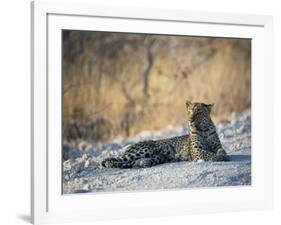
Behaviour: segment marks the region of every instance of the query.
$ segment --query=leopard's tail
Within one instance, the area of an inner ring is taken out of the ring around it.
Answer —
[[[132,163],[130,163],[127,159],[127,157],[123,156],[125,157],[119,157],[115,158],[113,157],[105,159],[101,162],[101,164],[103,167],[110,168],[130,168],[132,167]]]
[[[110,168],[116,168],[120,167],[120,160],[116,158],[106,158],[108,159],[104,159],[101,163],[103,167]]]

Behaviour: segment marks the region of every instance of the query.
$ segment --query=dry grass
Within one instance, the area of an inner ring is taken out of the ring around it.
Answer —
[[[87,124],[97,118],[102,118],[103,122],[93,131],[101,134],[91,140],[109,140],[118,136],[131,136],[143,130],[156,130],[163,129],[170,125],[178,125],[186,122],[185,108],[184,103],[186,99],[193,101],[211,103],[215,104],[213,115],[216,120],[227,120],[232,112],[238,112],[250,107],[251,103],[251,45],[250,40],[240,39],[181,37],[169,37],[153,36],[157,40],[166,40],[169,45],[162,50],[161,46],[154,49],[154,61],[149,73],[149,96],[143,95],[143,83],[140,75],[146,66],[147,61],[145,48],[139,47],[135,48],[124,42],[113,56],[95,54],[95,49],[93,41],[86,41],[86,47],[79,47],[79,54],[74,54],[70,60],[69,56],[70,52],[65,47],[63,82],[64,80],[63,109],[64,135],[66,138],[69,125],[74,123]],[[72,47],[77,48],[77,42],[73,41]],[[129,98],[125,93],[129,92]],[[134,101],[129,101],[130,97]],[[102,56],[103,60],[99,61]]]

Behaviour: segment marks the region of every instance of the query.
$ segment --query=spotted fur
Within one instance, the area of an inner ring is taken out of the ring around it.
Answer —
[[[129,146],[123,154],[118,157],[105,159],[102,163],[103,167],[114,168],[138,168],[151,167],[160,164],[179,161],[228,161],[229,157],[222,147],[216,131],[216,128],[210,117],[211,110],[213,105],[201,103],[192,103],[186,100],[186,105],[189,122],[189,134],[161,140],[150,140],[137,143]]]

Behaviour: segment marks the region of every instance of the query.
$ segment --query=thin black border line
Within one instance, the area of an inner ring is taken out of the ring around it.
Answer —
[[[46,211],[49,212],[49,179],[49,161],[50,163],[49,154],[49,111],[49,38],[48,40],[49,32],[49,18],[47,14],[46,19],[46,111],[47,109],[46,116],[46,190],[47,188],[46,195]]]
[[[60,29],[63,31],[67,31],[84,32],[97,32],[112,33],[134,35],[145,35],[162,36],[166,36],[185,37],[202,38],[209,38],[226,39],[239,39],[248,40],[252,40],[253,38],[234,37],[218,36],[209,36],[197,35],[179,34],[170,34],[164,33],[166,34],[152,33],[144,33],[120,31],[101,30],[82,30],[76,29]]]
[[[63,191],[64,183],[63,185],[64,181],[63,158],[63,134],[63,122],[64,116],[63,118],[64,112],[63,90],[64,85],[63,78],[64,73],[63,68],[63,61],[64,63],[63,56],[64,51],[63,38],[63,34],[64,30],[62,28],[61,30],[61,92],[60,90],[61,96],[61,133],[60,131],[61,135],[61,195],[64,195]]]
[[[253,142],[253,131],[252,133],[253,127],[252,129],[253,122],[253,118],[252,116],[253,112],[252,108],[253,104],[252,98],[253,100],[253,72],[252,74],[253,62],[253,43],[251,39],[250,44],[250,60],[251,58],[250,67],[250,79],[251,77],[250,84],[251,84],[250,89],[251,100],[250,105],[250,112],[251,120],[250,118],[251,125],[250,123],[251,127],[250,132],[251,136],[250,141],[251,145],[250,154],[251,152],[250,159],[250,172],[251,178],[250,176],[251,187],[253,187],[253,148],[252,150]]]
[[[204,38],[212,38],[233,39],[239,39],[250,40],[251,52],[250,74],[251,80],[251,85],[250,90],[251,96],[251,102],[250,106],[251,114],[251,125],[252,123],[252,90],[253,92],[252,85],[252,38],[244,38],[226,37],[206,36],[184,35],[162,34],[139,33],[120,32],[108,31],[101,31],[79,30],[65,29],[61,29],[61,104],[61,157],[61,174],[62,178],[61,183],[61,195],[65,196],[68,195],[76,194],[78,193],[64,194],[63,191],[63,138],[63,108],[64,103],[63,98],[63,89],[64,85],[63,78],[64,74],[63,65],[63,55],[64,51],[63,44],[63,35],[64,31],[90,32],[96,32],[115,33],[130,34],[145,35],[149,35],[170,36],[183,37]],[[251,129],[251,154],[250,158],[251,168],[251,173],[250,184],[248,185],[240,185],[222,186],[225,187],[251,187],[253,186],[252,181],[252,147],[252,126]],[[104,192],[100,192],[82,193],[85,194],[102,194],[107,193],[106,191]],[[136,190],[133,192],[152,191],[158,191],[161,189],[157,189],[153,190]],[[188,188],[176,188],[175,191],[181,190],[190,189]],[[123,191],[113,191],[109,193],[123,193]],[[168,191],[174,189],[166,189],[162,191]],[[212,187],[199,187],[202,188],[214,188]],[[124,193],[130,192],[131,193],[133,191],[124,191]]]

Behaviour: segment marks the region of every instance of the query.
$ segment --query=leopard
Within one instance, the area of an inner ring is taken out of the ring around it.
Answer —
[[[135,143],[125,147],[124,151],[120,156],[107,158],[102,161],[102,166],[106,168],[143,168],[155,166],[160,164],[183,161],[192,162],[217,161],[229,161],[229,156],[222,146],[215,126],[211,118],[212,109],[214,104],[210,104],[187,101],[185,103],[187,114],[187,119],[189,131],[184,135],[158,140],[147,140]]]

